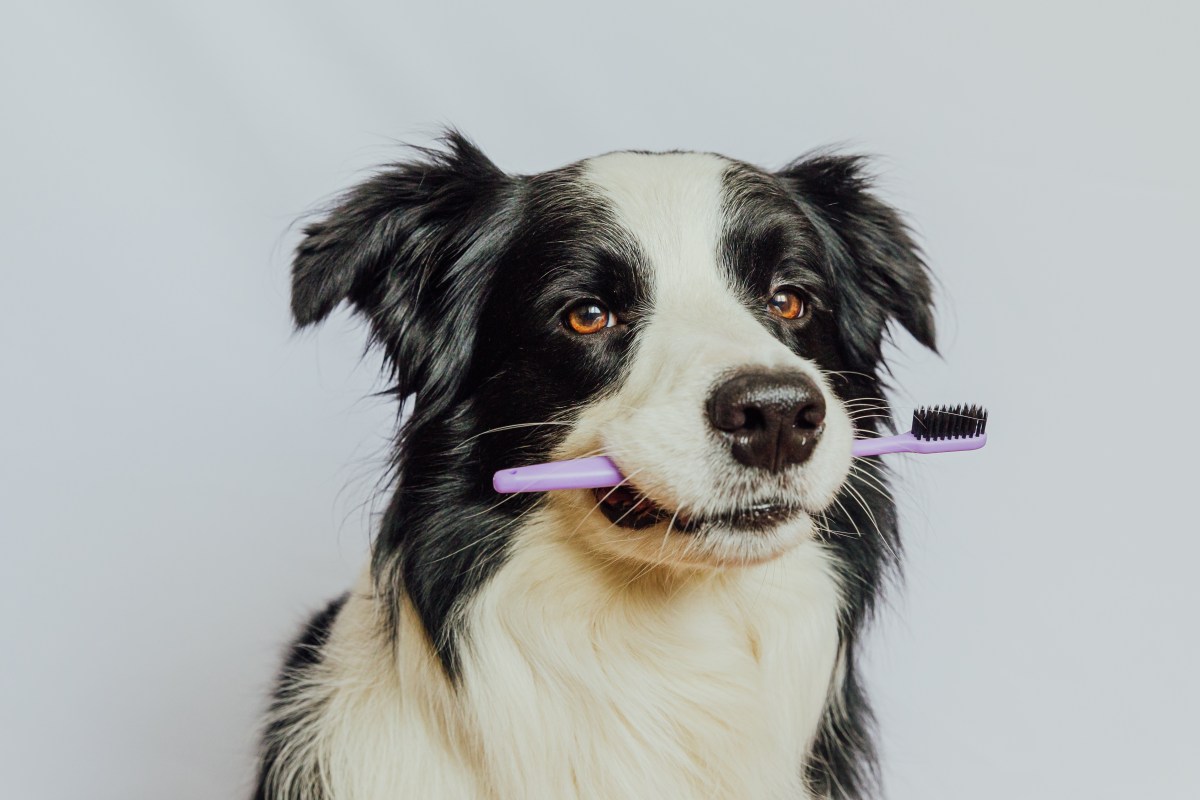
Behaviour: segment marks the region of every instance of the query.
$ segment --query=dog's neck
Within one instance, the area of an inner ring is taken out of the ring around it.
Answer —
[[[487,743],[470,756],[500,796],[517,796],[539,786],[538,796],[571,797],[587,786],[589,796],[802,797],[802,759],[826,706],[836,667],[838,590],[830,560],[818,542],[809,541],[775,561],[758,566],[720,571],[673,573],[619,565],[570,541],[551,514],[525,527],[506,564],[461,611],[462,671],[446,698],[424,700],[452,710],[456,725],[473,743]],[[400,632],[401,683],[411,680],[403,670],[413,668],[412,631]]]

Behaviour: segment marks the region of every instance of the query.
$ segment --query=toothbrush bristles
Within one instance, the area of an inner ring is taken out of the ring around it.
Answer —
[[[977,437],[985,433],[988,416],[987,410],[977,405],[958,405],[953,407],[949,406],[922,407],[915,410],[913,416],[912,433],[917,439],[934,440]]]

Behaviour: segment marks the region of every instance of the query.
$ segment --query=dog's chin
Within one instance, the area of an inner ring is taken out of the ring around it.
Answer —
[[[633,558],[662,566],[723,567],[751,566],[777,558],[811,535],[813,527],[809,512],[797,504],[780,499],[697,513],[682,509],[672,509],[658,504],[632,487],[624,485],[615,489],[595,489],[596,506],[609,522],[607,529],[610,546]]]

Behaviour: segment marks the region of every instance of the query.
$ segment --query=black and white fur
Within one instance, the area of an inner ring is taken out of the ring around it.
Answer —
[[[404,798],[785,798],[866,796],[876,784],[869,711],[855,663],[859,638],[898,551],[894,507],[881,466],[873,458],[851,463],[850,440],[875,433],[884,411],[881,346],[891,320],[933,348],[930,280],[900,217],[871,193],[859,158],[824,153],[804,158],[775,173],[707,153],[612,153],[539,175],[508,176],[457,133],[443,147],[388,167],[346,194],[324,218],[307,228],[294,262],[293,312],[300,327],[317,323],[344,301],[367,320],[399,397],[416,394],[415,410],[396,441],[394,493],[375,537],[372,563],[354,589],[314,617],[288,657],[269,712],[255,797],[321,800]],[[705,400],[721,377],[747,369],[791,371],[819,385],[828,409],[822,437],[808,462],[776,473],[736,462],[705,420]],[[490,486],[498,468],[602,453],[612,456],[634,485],[663,509],[702,519],[780,497],[795,505],[796,514],[766,530],[614,526],[586,490],[499,497]],[[582,298],[603,301],[621,323],[582,337],[562,325],[563,310]],[[804,324],[789,324],[766,313],[764,301],[780,283],[802,288],[813,310]]]

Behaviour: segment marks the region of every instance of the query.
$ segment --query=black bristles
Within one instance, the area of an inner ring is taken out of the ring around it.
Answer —
[[[971,406],[959,405],[952,407],[935,406],[931,408],[922,407],[915,410],[913,414],[912,433],[917,439],[936,440],[956,438],[970,438],[982,435],[986,429],[988,414],[983,407],[975,405]]]

